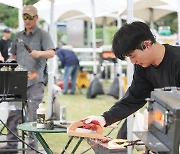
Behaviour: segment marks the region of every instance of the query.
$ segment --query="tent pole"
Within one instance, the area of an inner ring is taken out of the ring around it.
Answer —
[[[133,129],[132,131],[133,125],[133,115],[131,115],[127,117],[127,139],[131,141],[133,137],[132,133]],[[133,20],[133,0],[127,0],[127,23],[131,23]],[[129,87],[132,81],[132,78],[134,70],[132,63],[131,63],[129,58],[127,58],[127,79],[128,85]],[[128,154],[132,154],[132,147],[128,147]]]
[[[91,20],[92,22],[92,42],[93,52],[93,56],[94,64],[93,69],[94,77],[97,73],[97,65],[96,61],[97,63],[96,56],[96,30],[95,15],[95,5],[94,0],[91,0],[92,14]]]
[[[48,110],[49,108],[48,113],[48,117],[49,119],[51,115],[52,101],[53,92],[54,78],[54,74],[53,70],[54,70],[53,62],[53,58],[49,58],[51,59],[48,59]],[[53,31],[54,23],[54,0],[50,0],[51,4],[50,19],[50,34],[51,38],[53,41],[53,43],[55,43],[54,40],[54,29]]]
[[[150,28],[154,30],[154,12],[153,8],[149,8],[150,14],[150,20],[149,18],[150,22]]]
[[[177,12],[178,20],[178,42],[180,45],[180,9],[178,6],[178,8]],[[180,6],[180,0],[178,0],[178,5],[179,6]]]
[[[18,28],[20,32],[22,30],[24,29],[24,25],[22,17],[23,1],[24,0],[20,0],[21,5],[18,9],[18,20],[19,24],[18,22],[19,26]]]
[[[119,81],[119,98],[122,98],[123,94],[123,89],[122,74],[122,62],[119,58],[117,62],[118,62],[118,66],[117,69],[119,70],[117,70]],[[117,18],[117,25],[118,31],[120,29],[122,25],[122,21],[120,13],[121,10],[119,6],[119,9],[117,10],[119,10]]]

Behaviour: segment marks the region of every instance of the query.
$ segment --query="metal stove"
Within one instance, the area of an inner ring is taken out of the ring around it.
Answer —
[[[148,122],[148,131],[139,132],[135,132],[135,133],[145,144],[149,151],[160,154],[179,154],[180,136],[180,88],[174,87],[169,87],[161,89],[156,89],[152,92],[151,93],[151,98],[147,99],[148,105],[148,115],[149,113]]]

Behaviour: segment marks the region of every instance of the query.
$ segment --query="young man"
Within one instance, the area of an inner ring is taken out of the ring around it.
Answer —
[[[113,50],[117,58],[124,60],[125,57],[129,57],[131,61],[134,65],[134,73],[132,82],[130,86],[124,96],[114,105],[108,111],[104,112],[102,116],[91,116],[87,118],[86,123],[90,123],[93,120],[98,120],[101,126],[106,126],[110,125],[115,122],[123,119],[127,117],[131,114],[135,112],[146,104],[145,98],[149,98],[151,92],[156,88],[160,88],[173,86],[180,87],[180,47],[168,45],[169,44],[161,44],[156,41],[154,36],[151,32],[149,28],[145,23],[139,22],[134,22],[129,24],[124,25],[115,35],[113,41]]]
[[[14,59],[23,67],[29,72],[34,71],[37,73],[37,77],[28,80],[27,95],[27,109],[28,113],[27,117],[28,121],[36,121],[36,111],[40,103],[42,102],[44,91],[43,79],[44,71],[46,63],[46,59],[53,57],[55,55],[54,46],[50,37],[48,33],[41,29],[36,26],[38,19],[37,9],[33,6],[32,5],[28,5],[23,8],[23,12],[22,16],[24,21],[25,30],[19,32],[13,40],[12,43],[11,51],[10,51],[12,54],[11,58]],[[7,126],[16,134],[18,134],[17,127],[21,114],[20,110],[14,110],[16,111],[11,111],[7,120]],[[18,143],[16,142],[8,142],[6,146],[1,149],[6,149],[17,148]],[[33,134],[30,134],[29,144],[34,147],[36,148],[36,144],[35,139]],[[32,50],[30,54],[19,40],[23,40],[29,47]],[[17,140],[15,136],[12,133],[8,132],[7,139],[10,140]]]
[[[8,55],[10,47],[11,39],[11,33],[9,29],[4,29],[3,32],[3,36],[1,40],[0,41],[0,61],[4,62],[5,61],[8,59],[9,55],[9,53]]]

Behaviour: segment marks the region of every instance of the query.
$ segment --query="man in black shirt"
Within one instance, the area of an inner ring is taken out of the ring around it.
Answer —
[[[3,62],[7,60],[9,56],[8,53],[8,51],[10,47],[11,40],[10,37],[11,39],[11,34],[9,29],[4,29],[3,32],[3,36],[1,40],[0,41],[0,61],[4,61]]]
[[[161,44],[156,41],[152,33],[149,28],[145,23],[139,22],[132,22],[134,23],[127,24],[122,27],[118,30],[114,36],[112,48],[117,58],[123,60],[127,57],[129,57],[131,61],[134,65],[134,73],[132,82],[130,86],[124,96],[114,105],[108,111],[104,112],[102,116],[90,116],[85,119],[86,123],[90,123],[93,120],[98,120],[101,126],[106,126],[110,125],[115,122],[123,119],[135,112],[146,104],[145,98],[149,98],[151,92],[156,88],[170,87],[174,86],[179,87],[180,85],[180,47],[168,45],[169,44]]]

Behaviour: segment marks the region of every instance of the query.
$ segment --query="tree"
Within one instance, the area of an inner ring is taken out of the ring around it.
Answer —
[[[13,28],[17,28],[18,26],[18,10],[17,8],[13,8],[13,7],[2,4],[0,4],[0,23],[4,23],[7,26]],[[24,5],[33,4],[37,2],[39,0],[24,0],[23,3]]]

